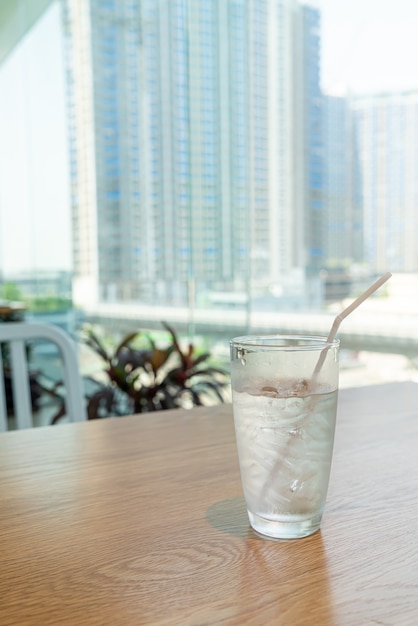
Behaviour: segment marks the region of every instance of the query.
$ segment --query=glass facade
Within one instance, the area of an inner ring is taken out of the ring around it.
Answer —
[[[70,109],[75,112],[70,119],[74,230],[75,302],[138,301],[189,305],[191,284],[198,303],[206,304],[217,292],[238,293],[250,290],[251,297],[264,298],[292,270],[319,271],[322,208],[321,135],[319,85],[319,13],[292,0],[229,0],[179,0],[167,3],[156,0],[111,2],[64,0]],[[84,12],[84,24],[77,13],[81,5]]]
[[[378,272],[387,267],[399,272],[414,272],[418,266],[418,250],[416,244],[418,233],[418,183],[416,175],[418,164],[418,92],[376,94],[372,96],[352,98],[351,104],[356,142],[361,176],[358,180],[358,189],[362,199],[364,218],[363,226],[364,238],[364,257],[367,264]]]

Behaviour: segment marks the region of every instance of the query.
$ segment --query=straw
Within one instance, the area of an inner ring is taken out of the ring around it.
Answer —
[[[381,277],[376,281],[362,294],[356,299],[335,318],[327,339],[327,346],[322,350],[312,376],[312,381],[315,381],[325,360],[330,345],[334,339],[342,320],[346,317],[379,288],[393,275],[388,272]],[[270,488],[272,480],[279,470],[282,463],[282,459],[278,458],[271,468],[266,481],[260,491],[260,498],[263,499],[265,497],[266,491]],[[311,398],[310,411],[312,411],[318,398],[316,397],[315,399]]]
[[[336,316],[328,336],[327,339],[327,344],[332,343],[340,325],[343,320],[372,294],[382,286],[392,275],[389,271],[377,280],[346,308]],[[315,379],[321,368],[326,357],[327,351],[329,346],[327,346],[321,353],[313,373],[313,379]]]

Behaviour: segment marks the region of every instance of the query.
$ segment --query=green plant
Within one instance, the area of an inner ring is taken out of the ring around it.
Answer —
[[[17,301],[21,299],[21,295],[19,287],[14,283],[10,282],[6,282],[0,285],[0,297],[10,301]]]
[[[24,298],[25,303],[29,311],[34,312],[56,312],[67,311],[72,308],[72,302],[71,298],[60,296],[53,296],[45,295],[43,296],[28,296]]]
[[[175,332],[168,324],[163,323],[164,328],[169,332],[170,344],[164,348],[159,348],[152,337],[144,335],[146,348],[138,348],[134,345],[141,333],[137,332],[127,335],[113,351],[109,350],[92,330],[87,331],[85,342],[105,363],[106,384],[89,378],[96,388],[87,398],[87,410],[89,419],[114,415],[123,415],[207,404],[214,401],[224,402],[223,389],[228,386],[228,377],[226,372],[209,364],[210,353],[198,354],[194,345],[190,343],[184,351]]]

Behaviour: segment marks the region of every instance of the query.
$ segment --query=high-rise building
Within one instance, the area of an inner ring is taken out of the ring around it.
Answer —
[[[304,219],[302,223],[304,232],[304,248],[306,252],[306,263],[310,273],[316,273],[324,266],[326,252],[324,238],[325,212],[324,183],[323,114],[322,108],[323,104],[320,83],[320,14],[319,9],[304,5],[302,11],[302,33],[300,38],[303,52],[301,68],[303,79],[302,85],[303,103],[303,150],[305,169],[304,180],[302,184],[304,191]]]
[[[291,272],[321,267],[321,222],[323,216],[319,79],[319,13],[292,0],[63,0],[67,52],[70,119],[74,260],[74,299],[79,304],[117,299],[179,304],[191,298],[203,302],[215,291],[232,292],[249,290],[260,295],[278,285]]]
[[[350,101],[346,96],[329,95],[323,94],[323,128],[324,136],[323,140],[324,160],[324,202],[325,218],[323,224],[323,234],[325,265],[326,269],[348,269],[355,263],[361,263],[364,257],[363,242],[363,222],[361,192],[361,179],[357,138],[353,130],[353,118],[351,114]]]
[[[371,271],[381,273],[387,270],[407,273],[418,270],[418,91],[400,93],[387,93],[353,98],[351,102],[358,153],[359,173],[357,186],[363,203],[364,259]]]

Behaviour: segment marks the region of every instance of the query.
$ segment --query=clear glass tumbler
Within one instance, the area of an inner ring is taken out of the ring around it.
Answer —
[[[232,395],[235,429],[242,483],[250,523],[253,529],[262,536],[275,539],[289,539],[305,537],[317,531],[321,523],[328,486],[332,456],[337,406],[339,366],[339,340],[328,342],[325,337],[271,335],[238,337],[230,341]]]

